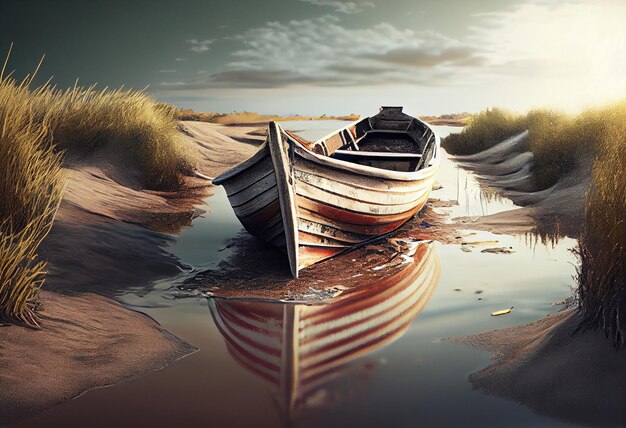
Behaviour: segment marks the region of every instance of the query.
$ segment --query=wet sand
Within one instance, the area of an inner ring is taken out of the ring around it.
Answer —
[[[0,420],[3,425],[38,412],[62,401],[70,399],[87,390],[115,383],[138,376],[149,371],[156,370],[177,359],[196,350],[160,327],[158,323],[146,315],[125,308],[111,299],[92,293],[85,293],[75,296],[62,296],[53,292],[41,291],[38,304],[42,329],[36,331],[14,326],[0,327]]]
[[[538,413],[574,423],[595,426],[626,426],[626,383],[626,359],[622,353],[614,349],[611,342],[599,331],[576,331],[580,323],[576,310],[559,312],[532,323],[466,337],[447,339],[452,342],[459,342],[494,353],[493,362],[489,367],[471,374],[469,380],[475,388],[485,393],[516,401],[532,408]]]
[[[453,226],[445,224],[445,216],[434,211],[432,207],[438,205],[440,201],[431,201],[427,207],[397,232],[370,244],[339,255],[315,265],[315,269],[304,269],[297,280],[292,279],[285,257],[272,248],[267,246],[244,232],[230,241],[225,248],[231,249],[231,255],[215,267],[198,273],[190,277],[180,286],[179,297],[183,297],[188,293],[193,296],[200,292],[207,296],[232,299],[275,301],[307,303],[329,303],[334,301],[345,292],[382,280],[395,274],[398,268],[410,261],[415,247],[419,242],[434,240],[446,243],[458,242],[455,238],[459,233]]]

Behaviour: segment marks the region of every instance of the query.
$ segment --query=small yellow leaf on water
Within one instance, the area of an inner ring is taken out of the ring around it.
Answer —
[[[510,313],[512,311],[513,307],[511,307],[511,308],[494,312],[491,313],[491,316],[498,316]]]

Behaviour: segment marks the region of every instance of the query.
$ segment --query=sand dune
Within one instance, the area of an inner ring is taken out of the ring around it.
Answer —
[[[565,175],[554,185],[548,189],[538,190],[533,182],[533,154],[528,151],[528,130],[516,135],[484,151],[473,155],[452,157],[460,166],[473,172],[482,184],[497,190],[498,194],[509,199],[523,208],[478,219],[472,226],[489,230],[507,232],[506,223],[510,222],[514,227],[508,231],[519,231],[518,227],[523,224],[528,232],[535,231],[550,233],[551,228],[569,236],[576,237],[579,231],[578,224],[582,223],[584,197],[591,184],[590,162],[581,160],[577,169]],[[460,219],[466,222],[470,219]]]
[[[623,381],[626,377],[626,358],[614,349],[610,340],[600,331],[576,331],[580,323],[579,314],[574,310],[560,312],[532,323],[466,337],[447,339],[495,353],[490,367],[471,374],[469,380],[473,386],[483,392],[519,402],[542,414],[578,424],[601,426],[626,426],[626,386]],[[462,167],[474,171],[483,184],[498,189],[498,193],[510,199],[521,208],[481,218],[470,226],[508,233],[523,231],[551,235],[563,234],[578,238],[583,217],[585,195],[591,185],[590,160],[582,159],[577,162],[578,168],[562,177],[556,184],[545,190],[532,189],[532,157],[524,151],[524,135],[520,134],[476,155],[456,157]]]

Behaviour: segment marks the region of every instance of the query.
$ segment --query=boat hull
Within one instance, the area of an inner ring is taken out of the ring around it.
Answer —
[[[271,245],[287,252],[293,276],[297,277],[299,270],[396,230],[423,208],[428,199],[438,167],[438,139],[435,156],[425,168],[412,172],[400,172],[359,165],[313,153],[280,128],[279,124],[271,123],[266,141],[253,157],[213,181],[224,186],[235,213],[248,232]]]

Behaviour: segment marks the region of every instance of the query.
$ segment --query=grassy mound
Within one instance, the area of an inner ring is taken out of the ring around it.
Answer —
[[[486,110],[472,117],[462,132],[448,136],[443,140],[442,145],[448,153],[455,155],[464,155],[477,153],[487,149],[525,130],[529,131],[528,149],[534,153],[533,179],[537,190],[545,189],[555,184],[564,174],[577,168],[582,163],[589,163],[597,151],[606,132],[609,121],[620,111],[620,103],[605,108],[588,110],[577,116],[572,116],[549,110],[534,110],[524,115],[516,114],[497,108]]]
[[[451,134],[443,140],[442,145],[448,153],[455,155],[467,155],[476,153],[483,151],[512,136],[518,134],[526,129],[526,124],[522,117],[511,112],[501,109],[495,108],[482,111],[470,117],[462,132]]]
[[[62,196],[64,177],[61,165],[64,156],[85,156],[105,146],[119,154],[139,171],[143,187],[151,189],[173,190],[181,186],[180,175],[191,170],[194,159],[183,149],[177,129],[176,109],[159,104],[144,93],[131,90],[114,90],[76,87],[66,90],[59,90],[47,84],[37,89],[30,89],[32,77],[20,82],[4,75],[6,61],[0,75],[0,318],[18,320],[32,326],[38,326],[33,310],[34,299],[45,278],[46,262],[38,259],[37,248],[49,231]]]
[[[49,143],[73,156],[87,155],[102,147],[106,146],[124,155],[127,160],[139,170],[143,186],[149,189],[172,190],[180,187],[180,174],[189,172],[192,163],[191,156],[184,151],[177,128],[175,108],[157,103],[145,93],[132,90],[114,90],[76,87],[63,91],[47,86],[32,91],[21,91],[13,96],[13,102],[19,104],[28,104],[32,106],[32,118],[35,123],[47,122],[50,132]]]

